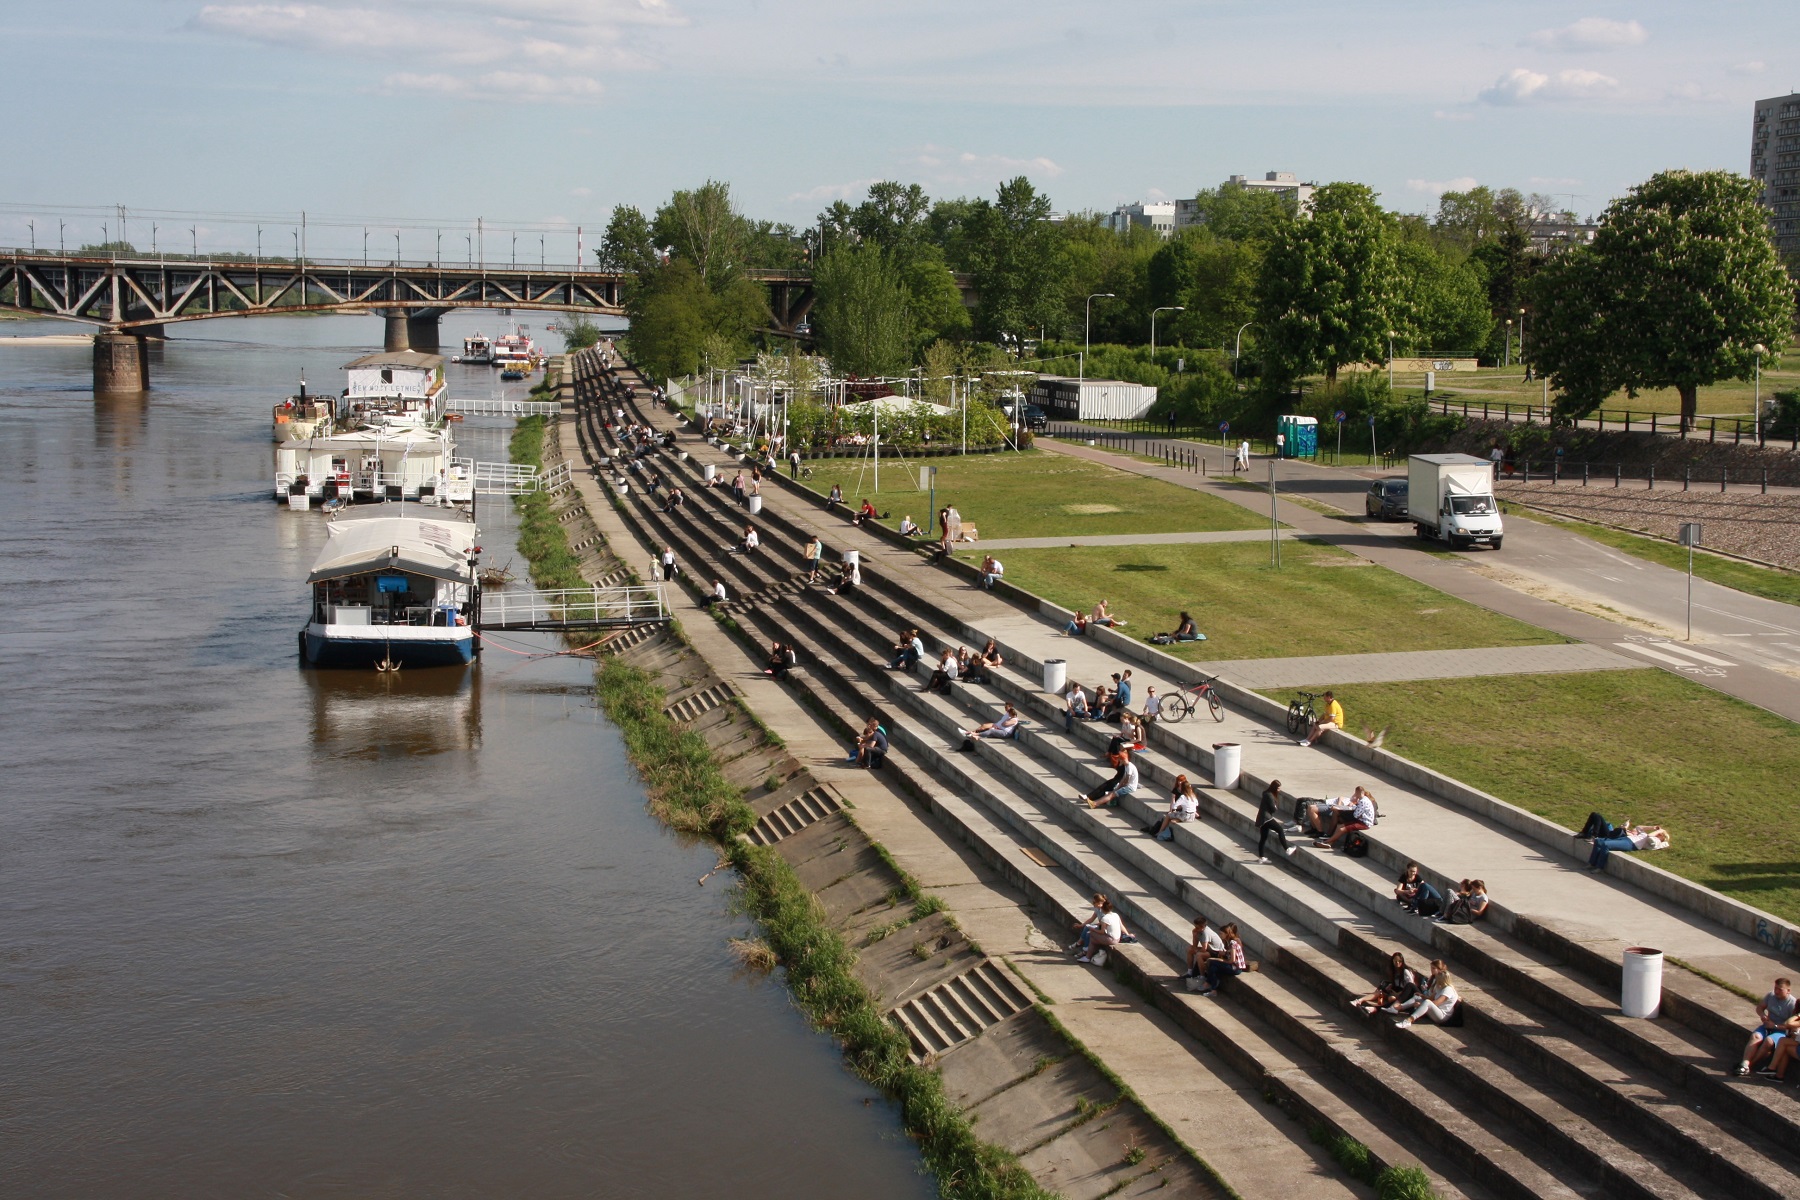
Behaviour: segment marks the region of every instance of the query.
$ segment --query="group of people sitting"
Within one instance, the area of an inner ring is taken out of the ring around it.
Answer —
[[[1108,602],[1103,599],[1096,603],[1091,614],[1083,610],[1078,610],[1070,621],[1065,625],[1064,636],[1085,636],[1088,626],[1123,627],[1129,623],[1110,614]]]
[[[1092,897],[1092,911],[1086,919],[1077,923],[1077,940],[1068,946],[1069,951],[1077,954],[1076,962],[1105,966],[1109,949],[1116,945],[1134,943],[1137,939],[1126,930],[1121,917],[1108,897],[1100,892]]]
[[[923,691],[950,694],[951,684],[960,679],[968,683],[989,683],[988,671],[1004,664],[994,639],[989,639],[981,651],[972,651],[966,646],[944,649]]]
[[[792,668],[797,665],[797,648],[793,645],[776,641],[771,644],[770,652],[767,658],[764,673],[783,680]]]
[[[1397,1017],[1396,1028],[1409,1028],[1418,1020],[1427,1020],[1440,1025],[1459,1025],[1463,1023],[1459,1009],[1460,999],[1445,961],[1441,959],[1431,959],[1428,973],[1422,977],[1419,972],[1408,966],[1402,953],[1396,951],[1391,957],[1387,980],[1368,995],[1352,1002],[1352,1006],[1366,1015],[1383,1012]]]
[[[1272,780],[1264,792],[1258,814],[1258,824],[1266,829],[1259,844],[1259,857],[1269,835],[1276,835],[1289,856],[1293,852],[1287,843],[1287,834],[1312,835],[1315,848],[1352,850],[1351,838],[1373,827],[1379,819],[1379,808],[1372,792],[1364,786],[1356,785],[1350,795],[1323,799],[1295,797],[1291,806],[1291,822],[1283,828],[1278,815],[1288,799],[1279,780]]]
[[[1202,995],[1210,995],[1217,991],[1226,978],[1241,974],[1248,969],[1247,955],[1237,925],[1229,922],[1215,932],[1205,915],[1197,915],[1194,919],[1186,961],[1185,983],[1189,991]]]
[[[1444,923],[1468,924],[1480,919],[1487,913],[1490,903],[1485,880],[1465,879],[1460,881],[1454,893],[1447,900],[1444,894],[1422,876],[1418,864],[1409,862],[1398,877],[1395,889],[1396,901],[1408,912]]]
[[[1063,697],[1065,708],[1065,728],[1069,733],[1073,731],[1075,721],[1115,721],[1127,716],[1135,716],[1130,709],[1133,688],[1130,669],[1112,674],[1110,685],[1102,684],[1095,689],[1091,699],[1078,682],[1070,680]],[[1149,691],[1154,695],[1154,687]]]
[[[1780,977],[1774,980],[1772,988],[1756,1006],[1758,1024],[1752,1031],[1736,1071],[1739,1076],[1749,1075],[1753,1069],[1758,1076],[1785,1083],[1786,1074],[1797,1054],[1796,1039],[1800,1039],[1800,1000],[1793,994],[1790,978]]]
[[[866,721],[863,729],[845,762],[877,771],[882,768],[889,750],[889,741],[887,732],[877,716],[870,716]]]

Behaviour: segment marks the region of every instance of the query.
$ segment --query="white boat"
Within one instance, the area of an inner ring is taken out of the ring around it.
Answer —
[[[431,428],[441,424],[446,393],[442,356],[408,350],[365,355],[346,364],[347,382],[342,401],[342,422],[346,427]]]
[[[492,361],[493,342],[479,331],[464,338],[462,354],[459,361],[469,364],[486,364]]]
[[[537,344],[516,326],[512,333],[502,335],[493,343],[492,360],[495,365],[505,368],[512,366],[522,367],[528,372],[542,356]]]
[[[334,429],[333,406],[330,400],[321,400],[302,394],[288,398],[272,409],[273,440],[277,443],[330,435]]]
[[[329,523],[327,540],[310,572],[311,606],[307,623],[299,635],[300,652],[308,664],[320,667],[380,667],[384,669],[463,665],[472,661],[476,648],[474,625],[478,615],[477,527],[454,517],[345,516]]]
[[[377,427],[282,443],[275,448],[274,498],[296,508],[308,508],[314,501],[349,503],[410,500],[439,505],[465,503],[473,498],[473,470],[468,462],[454,458],[454,446],[446,429]]]

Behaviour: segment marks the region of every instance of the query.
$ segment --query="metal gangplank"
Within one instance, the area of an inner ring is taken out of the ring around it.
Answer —
[[[559,402],[549,401],[514,400],[493,398],[483,399],[453,399],[444,402],[445,412],[472,416],[497,416],[502,417],[559,416],[563,408]]]
[[[542,591],[498,590],[482,592],[477,628],[481,631],[546,631],[617,628],[666,622],[670,617],[661,584]]]
[[[572,478],[571,468],[565,460],[541,472],[536,467],[526,464],[455,459],[452,466],[455,478],[468,480],[473,494],[480,496],[518,496],[541,492],[549,495],[570,485]]]

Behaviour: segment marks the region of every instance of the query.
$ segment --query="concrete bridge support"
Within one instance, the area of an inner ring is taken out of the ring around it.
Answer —
[[[143,392],[149,389],[149,354],[145,338],[134,333],[102,332],[95,335],[93,346],[93,386],[96,394],[114,394]]]
[[[439,320],[444,310],[438,309],[413,310],[391,309],[384,313],[386,324],[384,339],[384,349],[389,352],[409,349],[430,354],[440,353]]]

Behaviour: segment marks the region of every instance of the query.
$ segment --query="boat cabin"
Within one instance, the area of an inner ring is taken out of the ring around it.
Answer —
[[[278,444],[275,456],[275,500],[306,508],[312,500],[357,502],[412,500],[438,504],[466,503],[473,497],[473,473],[466,460],[453,459],[453,446],[444,430],[385,426]]]
[[[399,666],[453,665],[470,662],[474,652],[474,623],[479,592],[476,580],[477,530],[472,522],[412,517],[348,517],[330,522],[327,541],[307,578],[312,592],[308,622],[300,638],[306,660],[316,666],[370,666],[384,662]]]
[[[343,413],[350,424],[431,426],[440,422],[445,398],[444,357],[408,350],[365,355],[346,364],[347,379],[342,401]]]

